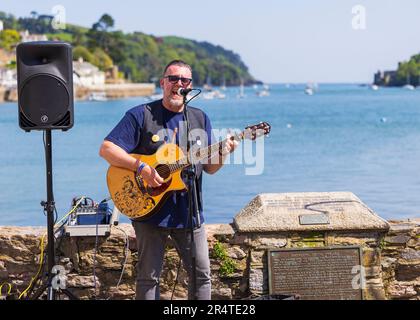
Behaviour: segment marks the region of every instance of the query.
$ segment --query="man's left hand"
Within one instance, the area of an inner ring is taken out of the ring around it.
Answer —
[[[226,155],[230,153],[231,153],[235,150],[239,143],[235,140],[233,138],[233,140],[231,139],[232,135],[228,134],[227,133],[226,141],[222,149],[222,153],[224,157]]]

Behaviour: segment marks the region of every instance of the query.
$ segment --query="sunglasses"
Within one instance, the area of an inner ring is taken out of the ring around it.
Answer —
[[[191,78],[187,78],[175,76],[174,75],[171,75],[163,77],[166,78],[170,81],[168,82],[170,82],[174,84],[181,80],[182,85],[186,85],[190,84],[192,80]]]

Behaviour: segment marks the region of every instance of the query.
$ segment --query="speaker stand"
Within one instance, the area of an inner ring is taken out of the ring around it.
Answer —
[[[52,145],[51,130],[47,129],[45,132],[46,136],[45,145],[46,167],[47,195],[47,202],[43,201],[40,203],[44,207],[44,211],[47,212],[47,226],[48,246],[47,244],[48,275],[47,282],[37,290],[31,299],[38,299],[46,289],[47,291],[47,300],[56,300],[56,291],[61,292],[68,296],[72,300],[78,299],[73,294],[66,289],[63,283],[60,283],[60,279],[59,272],[53,275],[53,270],[55,265],[54,224],[54,217],[55,205],[53,193],[52,159]],[[55,276],[59,279],[54,280]]]

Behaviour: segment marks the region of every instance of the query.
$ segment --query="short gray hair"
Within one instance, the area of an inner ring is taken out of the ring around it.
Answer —
[[[167,64],[164,70],[163,74],[164,76],[167,70],[170,66],[175,65],[188,68],[191,72],[192,74],[192,70],[191,66],[182,60],[173,60]]]

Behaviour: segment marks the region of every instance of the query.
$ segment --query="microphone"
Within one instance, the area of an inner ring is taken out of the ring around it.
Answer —
[[[194,89],[190,88],[180,88],[177,90],[177,94],[180,95],[185,96]]]

